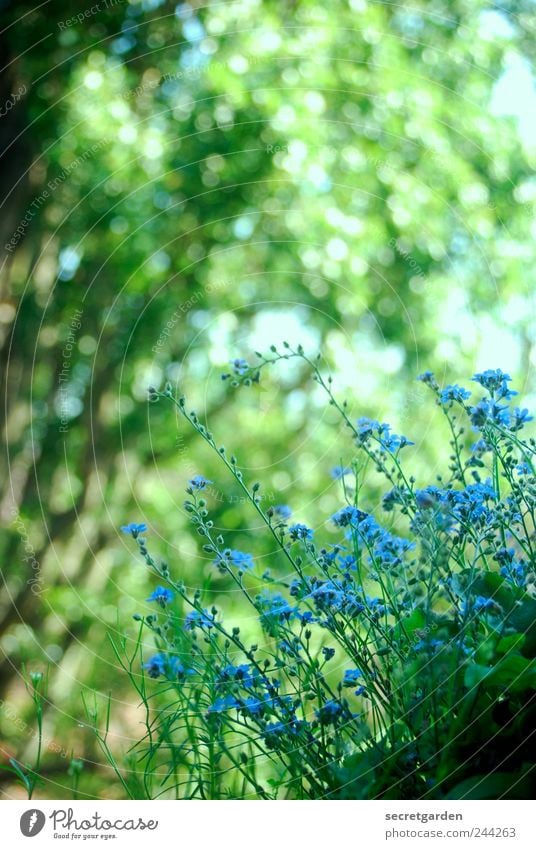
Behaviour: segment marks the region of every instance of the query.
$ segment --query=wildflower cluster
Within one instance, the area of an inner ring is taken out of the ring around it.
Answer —
[[[417,798],[451,798],[500,768],[501,778],[490,792],[508,796],[508,786],[530,784],[529,765],[512,755],[529,729],[531,692],[536,685],[534,514],[536,504],[535,441],[520,434],[531,419],[526,409],[511,408],[511,377],[497,368],[474,375],[480,397],[458,384],[441,387],[431,372],[420,375],[445,415],[450,434],[448,470],[431,484],[407,473],[400,459],[414,443],[373,418],[351,419],[345,402],[339,403],[315,361],[287,345],[252,366],[242,357],[231,361],[232,372],[223,376],[237,386],[256,386],[265,368],[294,356],[306,362],[350,432],[349,465],[335,467],[331,477],[341,482],[341,506],[330,518],[336,539],[302,521],[290,521],[293,512],[287,504],[264,509],[259,483],[247,484],[234,456],[229,456],[170,386],[150,396],[170,399],[186,421],[216,454],[257,515],[277,550],[269,569],[261,572],[255,537],[247,551],[230,547],[210,517],[206,488],[210,481],[199,474],[189,482],[185,506],[215,573],[236,588],[258,623],[255,635],[227,624],[223,611],[207,602],[211,588],[192,593],[148,552],[144,524],[126,525],[151,573],[160,581],[146,601],[160,612],[135,616],[154,636],[158,653],[141,661],[143,670],[162,687],[156,717],[138,748],[148,764],[165,763],[163,786],[180,797]],[[372,514],[360,485],[365,465],[372,465],[386,480],[382,516]]]

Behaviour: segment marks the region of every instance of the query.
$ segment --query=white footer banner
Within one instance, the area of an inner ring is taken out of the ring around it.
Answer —
[[[45,847],[71,844],[90,845],[164,847],[214,847],[220,849],[289,849],[294,845],[308,849],[327,849],[334,844],[371,849],[382,846],[419,847],[510,847],[514,849],[533,849],[536,845],[536,827],[533,820],[534,803],[527,801],[416,802],[408,801],[294,801],[285,802],[247,801],[43,801],[27,802],[7,801],[0,802],[2,822],[1,845],[7,849],[20,846]]]

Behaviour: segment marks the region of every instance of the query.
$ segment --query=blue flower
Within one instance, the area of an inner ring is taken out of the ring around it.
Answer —
[[[299,611],[296,607],[295,612],[296,618],[303,624],[301,625],[306,625],[311,623],[315,620],[312,612],[307,610],[303,612]]]
[[[313,602],[317,611],[322,612],[343,612],[348,616],[352,617],[357,615],[362,612],[365,608],[362,602],[357,598],[356,593],[351,590],[344,582],[340,583],[331,580],[327,581],[320,581],[316,580],[314,587],[306,598],[311,599]]]
[[[289,519],[292,514],[292,509],[287,505],[282,504],[274,507],[273,509],[275,514],[280,518],[284,520]]]
[[[209,484],[213,483],[213,481],[207,479],[203,476],[198,474],[191,479],[189,481],[190,486],[194,489],[198,491],[204,490]]]
[[[497,608],[497,603],[491,598],[478,595],[471,601],[464,601],[461,606],[460,611],[463,616],[471,612],[476,614]]]
[[[170,671],[169,678],[177,678],[182,681],[186,675],[190,675],[195,674],[195,669],[185,667],[178,658],[174,657],[170,657],[168,660]]]
[[[235,709],[239,709],[241,706],[240,702],[233,696],[229,694],[229,695],[217,698],[213,704],[208,707],[207,714],[220,713]]]
[[[437,504],[440,494],[439,488],[435,486],[430,486],[424,489],[419,489],[415,491],[415,497],[418,508],[424,510],[432,508]]]
[[[301,644],[298,639],[290,641],[285,639],[278,643],[278,647],[283,654],[294,655],[298,654],[304,648]]]
[[[489,482],[471,484],[461,491],[449,489],[444,491],[441,496],[441,502],[445,509],[457,520],[463,522],[485,524],[489,523],[494,516],[488,506],[488,502],[498,500],[494,489]]]
[[[363,677],[363,673],[358,669],[354,668],[345,670],[343,679],[342,686],[346,688],[355,686],[360,678]]]
[[[461,403],[466,400],[471,396],[471,392],[457,384],[448,385],[439,392],[439,398],[442,404],[447,404],[455,401]]]
[[[526,579],[527,565],[525,561],[516,559],[516,553],[514,548],[508,548],[502,547],[494,554],[494,560],[498,562],[501,566],[500,573],[508,582],[519,587],[524,587],[526,583]]]
[[[492,450],[492,446],[485,440],[481,438],[474,443],[471,448],[471,452],[475,455],[480,456],[488,451]]]
[[[338,557],[338,562],[342,570],[351,570],[355,569],[356,565],[356,558],[352,555],[342,555]]]
[[[133,522],[121,527],[122,532],[127,535],[131,535],[135,538],[139,536],[139,534],[144,533],[147,529],[147,525],[144,523],[133,523]]]
[[[410,490],[406,487],[402,487],[396,486],[383,495],[382,500],[382,506],[385,511],[392,511],[396,505],[403,506],[410,496]]]
[[[254,566],[254,561],[252,555],[248,553],[237,550],[230,550],[228,554],[228,558],[232,564],[241,570],[251,570]]]
[[[510,422],[510,412],[506,406],[499,404],[492,399],[483,399],[476,405],[470,408],[470,418],[473,425],[477,428],[481,428],[490,422],[504,426],[508,426]]]
[[[418,376],[416,379],[424,383],[436,391],[439,387],[435,378],[434,373],[428,370]]]
[[[260,620],[271,634],[274,630],[279,622],[287,622],[294,618],[296,614],[296,609],[290,604],[286,598],[279,593],[271,593],[265,591],[256,597],[261,609],[261,613]]]
[[[478,383],[489,392],[492,397],[509,400],[513,396],[518,394],[517,392],[508,388],[507,384],[511,381],[511,377],[500,369],[488,369],[483,372],[477,373],[473,376],[472,380]]]
[[[330,473],[332,478],[336,480],[343,478],[348,475],[352,474],[352,469],[348,467],[344,467],[339,465],[332,468]]]
[[[340,703],[332,700],[326,702],[317,710],[315,712],[316,717],[322,726],[335,722],[338,717],[342,714],[342,707]]]
[[[526,583],[526,565],[522,562],[515,561],[500,568],[500,574],[508,581],[514,585],[520,587],[524,587]]]
[[[220,571],[225,572],[230,565],[237,567],[241,571],[245,571],[253,569],[254,565],[254,560],[252,555],[238,550],[227,549],[215,559],[215,564],[219,569]]]
[[[273,706],[273,699],[269,698],[261,699],[257,697],[250,696],[243,700],[240,706],[243,713],[247,715],[254,716],[260,715],[264,712],[265,708]]]
[[[382,599],[376,597],[372,597],[366,596],[366,599],[365,599],[369,613],[374,617],[379,617],[384,615],[386,611],[386,607],[383,603]]]
[[[515,555],[515,548],[510,548],[503,547],[498,549],[494,555],[493,559],[501,565],[508,565],[512,563],[514,559]]]
[[[376,561],[377,565],[387,569],[401,564],[405,554],[415,548],[415,543],[409,540],[393,535],[387,531],[383,531],[376,541],[373,550],[372,555],[370,559]]]
[[[199,627],[200,628],[204,628],[211,629],[214,625],[214,615],[206,610],[200,611],[194,610],[189,612],[185,618],[185,630],[192,631]]]
[[[276,749],[281,742],[281,738],[290,737],[298,735],[303,729],[307,727],[307,723],[303,720],[297,719],[294,715],[284,723],[279,721],[267,723],[263,731],[263,739],[269,748]]]
[[[427,651],[431,653],[435,653],[445,645],[444,640],[436,639],[432,639],[428,640],[420,640],[414,644],[414,650],[418,652],[423,651]]]
[[[196,671],[192,669],[186,669],[177,657],[167,656],[161,653],[157,653],[148,660],[142,667],[147,670],[149,677],[156,679],[162,676],[164,676],[171,680],[176,679],[183,680],[187,674],[192,674]]]
[[[262,734],[264,740],[267,746],[272,749],[276,749],[281,744],[282,739],[298,735],[308,725],[304,720],[300,720],[295,717],[291,717],[288,721],[284,723],[279,721],[266,724]]]
[[[484,597],[479,595],[475,599],[473,605],[473,609],[475,612],[479,612],[491,609],[496,606],[496,602],[491,598]]]
[[[244,687],[248,687],[252,686],[258,677],[258,673],[248,664],[243,664],[236,666],[232,664],[229,664],[221,670],[219,677],[221,682],[232,682],[241,684]]]
[[[365,417],[360,417],[356,424],[359,437],[362,442],[366,441],[377,432],[380,427],[379,421]]]
[[[263,737],[269,748],[275,748],[279,742],[279,738],[288,733],[287,729],[287,725],[281,722],[274,722],[270,723],[267,723],[263,731]]]
[[[357,422],[358,439],[362,444],[366,444],[371,437],[376,438],[384,450],[392,453],[408,445],[415,444],[406,437],[391,432],[391,426],[385,422],[381,424],[376,420],[365,417],[361,417]]]
[[[360,521],[368,515],[354,506],[349,505],[340,509],[339,511],[331,516],[331,519],[337,527],[345,527],[349,526],[356,527]]]
[[[525,424],[533,420],[533,416],[530,415],[527,408],[522,408],[516,407],[512,412],[512,422],[511,424],[512,430],[517,431],[523,428]]]
[[[250,368],[246,360],[242,358],[236,358],[230,361],[234,372],[238,375],[243,375]]]
[[[326,661],[328,661],[334,657],[335,653],[335,649],[330,647],[323,647],[322,649],[322,653]]]
[[[364,518],[360,520],[357,529],[358,536],[370,547],[384,532],[374,517],[366,513]],[[351,534],[347,532],[347,534],[351,539]]]
[[[143,663],[143,668],[147,670],[150,677],[155,679],[165,674],[165,656],[161,654],[157,654],[152,657],[144,664]]]
[[[174,596],[172,592],[168,589],[161,586],[158,586],[153,592],[145,601],[158,603],[161,607],[165,608],[167,604],[173,600]]]
[[[381,447],[388,452],[392,453],[406,446],[416,444],[404,436],[393,433],[392,434],[390,426],[386,424],[381,424],[378,436]]]
[[[289,527],[290,536],[293,541],[300,540],[308,540],[312,539],[313,535],[313,530],[302,524],[297,523]]]

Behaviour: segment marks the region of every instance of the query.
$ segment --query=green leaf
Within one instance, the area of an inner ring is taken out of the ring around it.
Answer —
[[[527,689],[536,689],[536,661],[527,659],[520,654],[510,654],[491,667],[470,662],[466,670],[464,680],[467,687],[471,689],[480,684],[485,684],[486,688],[492,688],[507,689],[512,692],[520,692]]]
[[[516,628],[516,630],[525,636],[525,642],[523,648],[523,654],[530,658],[534,657],[536,653],[536,600],[526,595],[521,602],[517,604],[515,609],[508,618],[508,624]]]
[[[531,798],[531,780],[528,774],[522,775],[518,773],[504,773],[499,772],[489,775],[475,775],[459,783],[444,798],[461,800],[492,799],[504,798],[509,799],[526,799]]]
[[[508,654],[515,649],[521,651],[526,640],[525,634],[515,633],[502,638],[497,645],[497,654]]]
[[[393,629],[393,634],[395,639],[398,640],[413,636],[417,631],[421,631],[426,628],[426,623],[427,621],[424,613],[419,607],[411,613],[411,615],[404,619]]]
[[[10,757],[9,761],[14,771],[18,776],[22,782],[28,792],[31,792],[32,784],[28,776],[24,771],[24,768],[14,759]]]

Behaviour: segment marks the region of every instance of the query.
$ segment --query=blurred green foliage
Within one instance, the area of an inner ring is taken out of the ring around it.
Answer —
[[[5,407],[2,519],[2,727],[4,755],[21,757],[34,744],[28,731],[21,667],[51,668],[44,732],[69,752],[47,752],[51,797],[69,794],[66,754],[97,761],[83,721],[81,694],[87,687],[114,694],[118,748],[126,748],[139,719],[123,688],[105,633],[122,628],[147,595],[148,581],[116,532],[122,522],[145,518],[174,570],[195,585],[208,578],[209,566],[192,538],[181,506],[184,481],[198,470],[213,478],[214,461],[159,409],[146,404],[146,385],[167,379],[185,385],[196,407],[238,455],[246,476],[262,478],[265,493],[277,503],[291,501],[310,523],[339,505],[333,484],[327,483],[329,466],[349,459],[329,416],[319,415],[319,400],[300,369],[277,373],[255,393],[226,404],[219,374],[234,353],[243,356],[284,338],[324,352],[353,411],[390,419],[418,443],[439,427],[433,414],[420,415],[423,391],[412,382],[417,371],[431,367],[455,380],[473,368],[499,365],[512,371],[528,402],[532,399],[534,255],[534,144],[524,122],[519,86],[531,86],[530,44],[536,18],[529,0],[503,4],[500,12],[482,0],[437,0],[404,5],[357,0],[217,3],[117,2],[92,13],[91,3],[50,1],[42,5],[3,2],[1,43],[9,61],[0,86],[0,105],[25,90],[0,120],[2,158],[0,244],[2,250],[0,319]],[[239,536],[247,529],[240,501],[227,481],[216,480],[216,519]],[[87,767],[80,778],[80,796],[117,794],[104,769]],[[433,468],[438,456],[423,447],[419,462]],[[258,553],[271,554],[260,537]]]

